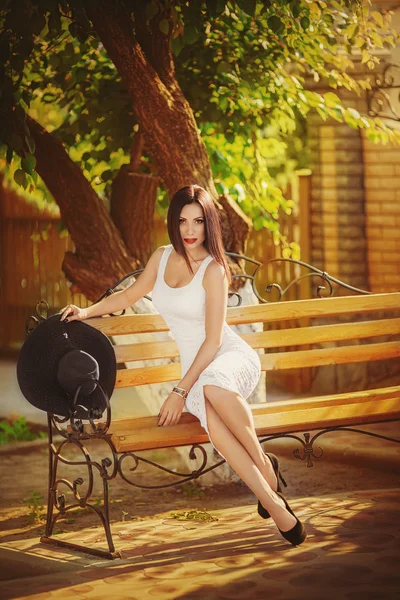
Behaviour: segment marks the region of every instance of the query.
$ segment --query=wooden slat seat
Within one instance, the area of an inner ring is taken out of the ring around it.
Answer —
[[[390,387],[340,394],[250,405],[253,415],[258,436],[279,433],[290,433],[336,426],[344,424],[349,425],[395,419],[400,418],[400,385]],[[114,420],[108,432],[118,453],[180,446],[208,442],[209,438],[196,417],[184,412],[178,425],[167,427],[158,427],[156,416],[119,419]],[[85,424],[85,431],[90,433],[90,426]]]

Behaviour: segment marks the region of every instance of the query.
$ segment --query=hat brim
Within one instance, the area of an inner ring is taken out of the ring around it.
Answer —
[[[34,406],[47,412],[66,417],[70,415],[73,401],[58,383],[57,378],[57,371],[59,362],[66,353],[73,349],[83,350],[94,357],[99,365],[99,381],[110,399],[115,386],[116,376],[116,358],[112,344],[104,334],[86,323],[75,321],[68,323],[60,320],[60,313],[39,323],[23,344],[17,364],[17,377],[20,388],[26,399]],[[100,389],[97,387],[88,397],[79,397],[77,404],[83,406],[76,410],[75,415],[79,418],[88,418],[88,410],[96,408],[103,413],[106,407],[106,401]]]

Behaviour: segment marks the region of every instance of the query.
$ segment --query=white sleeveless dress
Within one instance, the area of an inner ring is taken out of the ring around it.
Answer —
[[[205,338],[205,313],[206,291],[202,285],[204,274],[208,264],[214,259],[210,254],[203,261],[189,284],[178,288],[172,288],[165,282],[164,275],[167,262],[173,248],[172,244],[168,244],[162,254],[155,284],[152,293],[152,301],[156,310],[164,319],[179,348],[181,364],[181,379],[186,374],[196,356],[199,349]],[[260,355],[224,321],[222,343],[211,362],[204,370],[191,388],[186,399],[185,408],[199,419],[202,426],[208,432],[203,385],[214,385],[239,394],[246,400],[258,383],[261,371]]]

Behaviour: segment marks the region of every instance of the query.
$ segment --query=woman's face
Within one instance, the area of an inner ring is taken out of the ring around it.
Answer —
[[[205,221],[201,205],[196,202],[184,206],[181,212],[179,221],[180,225],[180,234],[186,249],[194,249],[200,247],[203,243],[205,239]]]

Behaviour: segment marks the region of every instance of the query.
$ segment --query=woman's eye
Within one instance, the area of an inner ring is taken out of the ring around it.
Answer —
[[[205,221],[201,220],[196,221],[197,224],[201,224]],[[185,220],[179,220],[179,222],[181,225],[184,221]]]

